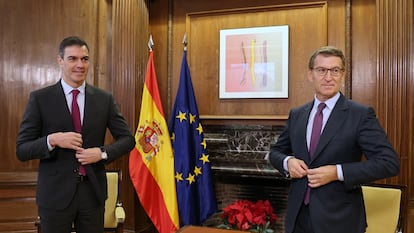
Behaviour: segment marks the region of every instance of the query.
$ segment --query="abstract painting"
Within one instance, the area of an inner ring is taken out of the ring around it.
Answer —
[[[221,99],[232,98],[288,98],[288,55],[289,51],[288,40],[288,25],[281,26],[255,27],[249,28],[227,29],[220,30],[220,53],[219,96]]]

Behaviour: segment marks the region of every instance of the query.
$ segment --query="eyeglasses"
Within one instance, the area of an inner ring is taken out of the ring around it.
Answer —
[[[316,72],[319,76],[325,76],[329,70],[331,75],[332,76],[336,77],[341,75],[344,71],[344,69],[342,68],[336,67],[328,69],[329,68],[320,67],[315,68],[311,69]]]

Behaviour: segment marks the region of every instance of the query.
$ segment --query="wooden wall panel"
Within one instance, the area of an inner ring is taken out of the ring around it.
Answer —
[[[352,75],[351,86],[352,92],[351,96],[354,100],[371,106],[375,106],[376,100],[376,90],[377,68],[376,64],[377,60],[376,47],[377,40],[376,39],[377,35],[376,18],[376,5],[375,0],[352,0],[352,32],[351,30],[352,37],[351,43],[352,45],[352,54],[351,58],[352,62]]]
[[[400,157],[401,166],[400,175],[389,180],[388,182],[408,185],[410,206],[414,207],[414,188],[413,183],[414,177],[414,173],[412,168],[414,164],[413,157],[413,124],[414,114],[413,110],[414,84],[414,78],[413,74],[414,68],[414,40],[413,31],[414,23],[413,4],[412,0],[393,1],[391,0],[377,0],[376,3],[378,32],[377,30],[377,72],[376,107],[380,121],[381,121],[389,137]]]
[[[149,20],[148,7],[146,1],[126,0],[112,0],[111,22],[111,29],[107,35],[110,41],[110,45],[107,58],[111,59],[111,65],[108,71],[108,77],[106,80],[108,88],[113,94],[119,105],[120,109],[130,126],[132,132],[135,133],[139,117],[142,92],[145,80],[146,66],[148,58],[148,41],[149,37],[148,30]],[[130,179],[128,161],[129,163],[129,156],[124,156],[108,166],[108,168],[115,168],[122,169],[123,173],[123,184],[121,194],[127,216],[125,228],[140,231],[152,226],[140,205]]]
[[[216,7],[223,2],[214,1],[201,7],[202,3],[195,0],[195,4],[188,4],[184,1],[174,1],[174,17],[171,55],[172,59],[171,66],[171,96],[174,100],[178,84],[183,45],[181,44],[184,33],[188,33],[188,61],[191,72],[200,114],[202,119],[214,119],[218,120],[227,119],[270,119],[274,120],[285,119],[291,107],[300,105],[312,98],[313,90],[308,87],[306,77],[308,57],[318,47],[329,44],[339,47],[345,51],[346,26],[345,22],[346,8],[345,1],[329,1],[311,2],[307,1],[295,2],[290,1],[288,5],[285,1],[259,2],[256,6],[241,5],[234,2],[234,8]],[[269,26],[276,26],[279,25],[289,25],[289,98],[276,99],[219,99],[219,33],[221,29]]]
[[[0,232],[15,232],[20,231],[29,232],[35,230],[34,221],[37,215],[37,207],[35,202],[35,198],[37,179],[37,172],[28,172],[17,174],[14,172],[0,172]]]
[[[171,15],[169,13],[172,6],[172,2],[170,5],[169,0],[157,0],[155,1],[150,1],[149,5],[151,14],[149,16],[149,33],[153,36],[154,46],[153,48],[154,52],[154,60],[160,95],[162,101],[164,112],[168,115],[170,106],[172,105],[170,95],[172,94],[169,90],[169,79],[167,76],[169,67],[168,65],[170,58],[167,54],[170,49],[170,38],[172,31],[170,26],[172,23]]]

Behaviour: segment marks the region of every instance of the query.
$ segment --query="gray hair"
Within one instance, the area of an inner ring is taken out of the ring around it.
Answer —
[[[309,69],[313,69],[314,67],[314,63],[315,59],[318,55],[329,56],[333,56],[338,57],[341,59],[343,68],[345,68],[346,64],[346,60],[344,55],[342,51],[339,49],[333,46],[324,46],[326,47],[322,47],[314,51],[314,52],[310,58],[308,66]]]

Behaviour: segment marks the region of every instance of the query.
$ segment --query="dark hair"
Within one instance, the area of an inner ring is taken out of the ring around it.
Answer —
[[[64,58],[64,51],[66,47],[74,45],[85,46],[89,52],[89,48],[87,44],[84,40],[79,37],[75,36],[69,36],[71,37],[67,37],[62,40],[59,46],[59,56],[62,58]]]
[[[313,69],[314,67],[314,62],[315,58],[319,55],[328,56],[332,56],[339,57],[342,61],[342,68],[345,68],[345,63],[346,63],[344,54],[343,53],[341,50],[333,46],[324,46],[326,47],[322,47],[314,51],[314,52],[310,58],[308,66],[309,69]]]

